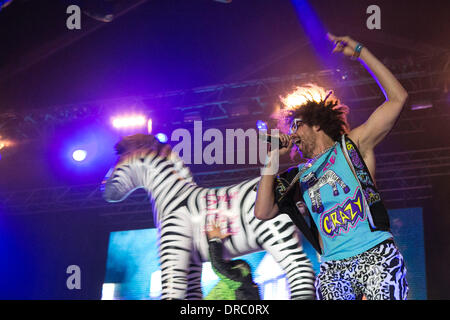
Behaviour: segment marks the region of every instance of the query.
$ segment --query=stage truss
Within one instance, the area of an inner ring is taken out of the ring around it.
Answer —
[[[116,110],[122,112],[124,105],[132,106],[149,117],[156,117],[161,111],[172,116],[164,121],[172,126],[183,126],[196,119],[202,120],[205,126],[217,127],[218,122],[222,123],[226,120],[237,128],[261,118],[269,116],[280,95],[289,92],[296,85],[313,82],[332,88],[352,109],[350,121],[357,120],[373,110],[384,98],[377,84],[367,71],[359,63],[345,69],[323,70],[318,72],[290,75],[194,88],[140,96],[134,96],[115,99],[91,101],[41,108],[24,112],[11,111],[0,113],[0,129],[4,135],[33,139],[42,139],[57,127],[71,122],[92,119],[102,119]],[[443,101],[448,102],[448,88],[450,84],[450,52],[435,56],[386,62],[408,91],[411,103],[429,101],[438,104]],[[414,118],[414,114],[408,111],[402,117],[403,123]],[[449,116],[446,107],[442,116]],[[412,127],[411,122],[407,126]]]
[[[136,97],[87,102],[41,109],[24,113],[10,112],[0,114],[0,129],[4,135],[25,139],[43,139],[59,126],[79,120],[99,119],[116,107],[132,102],[143,110],[147,110],[149,118],[162,110],[173,115],[169,125],[177,127],[190,126],[194,119],[202,120],[204,128],[225,126],[239,128],[254,126],[256,119],[267,119],[281,92],[285,93],[295,85],[307,82],[326,84],[334,88],[343,101],[352,106],[350,122],[365,119],[384,98],[379,88],[368,72],[359,65],[345,70],[327,70],[314,73],[284,76],[217,85]],[[111,228],[137,228],[154,226],[153,217],[147,195],[142,191],[138,191],[122,203],[109,204],[102,199],[99,184],[5,192],[0,195],[0,204],[7,212],[15,214],[74,213],[100,215]],[[449,179],[450,173],[450,145],[429,146],[420,140],[412,150],[377,154],[377,183],[387,206],[412,206],[432,200],[433,178]],[[435,57],[429,57],[412,61],[391,61],[390,67],[408,91],[410,102],[390,136],[424,134],[431,123],[448,123],[450,116],[450,102],[448,90],[450,75],[450,53],[445,53]],[[259,167],[244,167],[229,169],[211,168],[207,171],[193,171],[195,179],[199,185],[214,187],[236,183],[259,175]],[[416,101],[429,101],[434,107],[413,112],[409,107]]]

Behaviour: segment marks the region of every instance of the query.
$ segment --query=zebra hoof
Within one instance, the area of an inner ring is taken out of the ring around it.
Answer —
[[[350,190],[351,189],[347,186],[343,189],[345,193],[348,193]]]
[[[334,192],[333,190],[333,195],[336,196],[340,195],[339,194],[339,193],[336,189]]]
[[[320,214],[321,213],[324,211],[324,206],[322,205],[321,204],[318,208],[317,212]]]

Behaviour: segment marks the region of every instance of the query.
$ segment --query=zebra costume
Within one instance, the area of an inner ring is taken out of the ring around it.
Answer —
[[[270,253],[286,273],[290,288],[291,299],[310,299],[314,297],[314,273],[311,263],[303,251],[293,224],[287,215],[279,215],[273,219],[266,221],[257,220],[253,213],[256,194],[254,189],[260,178],[248,180],[232,186],[217,188],[204,188],[195,184],[190,171],[168,145],[163,145],[151,135],[138,134],[133,136],[126,137],[116,145],[116,150],[120,157],[117,163],[109,172],[102,184],[104,199],[109,202],[118,202],[123,200],[137,188],[143,188],[148,192],[153,206],[154,218],[159,231],[159,252],[162,277],[162,299],[202,299],[201,282],[201,263],[209,260],[207,237],[205,233],[210,217],[218,218],[225,224],[230,220],[232,235],[224,242],[226,259],[257,251],[264,250]]]

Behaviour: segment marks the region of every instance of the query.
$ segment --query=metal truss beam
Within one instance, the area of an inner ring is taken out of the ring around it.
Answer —
[[[321,84],[329,84],[352,109],[352,117],[358,118],[360,113],[366,112],[368,108],[372,110],[384,98],[381,91],[375,81],[360,64],[343,70],[325,70],[313,73],[307,73],[207,86],[140,96],[127,97],[116,99],[102,100],[50,107],[22,113],[11,111],[0,114],[0,131],[14,131],[16,137],[38,139],[43,137],[56,126],[85,119],[102,119],[115,110],[123,112],[123,105],[134,105],[136,110],[146,113],[149,117],[156,116],[163,111],[172,118],[164,120],[172,126],[182,126],[194,119],[202,120],[205,124],[218,120],[239,121],[246,118],[267,118],[273,110],[280,94],[287,93],[296,85],[308,82],[315,82]],[[411,101],[417,98],[442,99],[439,95],[447,90],[450,76],[450,52],[439,56],[419,59],[412,61],[392,61],[388,64],[410,94]]]

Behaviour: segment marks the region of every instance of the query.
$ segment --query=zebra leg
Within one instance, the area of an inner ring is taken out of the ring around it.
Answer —
[[[337,181],[343,190],[346,195],[350,190],[350,189],[345,183],[342,179],[338,179]]]
[[[329,184],[331,187],[333,191],[333,195],[336,196],[340,195],[339,194],[339,191],[337,187],[337,184],[335,182],[331,181],[330,180]]]
[[[189,267],[191,259],[192,245],[192,226],[189,218],[186,213],[174,212],[165,218],[160,227],[160,241],[159,246],[161,270],[162,294],[161,299],[165,300],[170,299],[186,299],[187,282]]]
[[[315,205],[313,205],[313,212],[322,213],[324,209],[324,207],[322,203],[320,191],[320,188],[316,188],[312,190],[310,197],[311,201],[313,198],[314,200]]]
[[[330,170],[331,171],[327,171],[328,177],[329,182],[327,183],[334,185],[333,188],[333,193],[336,197],[339,193],[337,189],[336,184],[339,184],[343,190],[346,195],[350,190],[350,189],[345,183],[335,172]]]
[[[309,196],[311,200],[312,206],[312,210],[313,212],[317,212],[317,201],[314,195],[315,195],[315,193],[312,189],[308,190]]]
[[[186,299],[191,300],[199,300],[203,299],[202,287],[201,286],[201,281],[202,263],[199,255],[192,254],[187,277],[188,282],[187,287]]]
[[[285,272],[287,277],[290,288],[290,298],[294,300],[315,299],[315,286],[314,288],[315,275],[310,261],[304,252],[298,237],[296,228],[287,215],[281,214],[272,219],[268,222],[260,224],[255,231],[257,234],[257,240],[266,251],[273,256],[273,257]],[[273,225],[277,226],[275,231]]]

